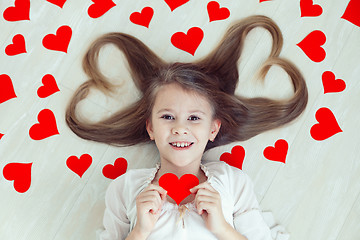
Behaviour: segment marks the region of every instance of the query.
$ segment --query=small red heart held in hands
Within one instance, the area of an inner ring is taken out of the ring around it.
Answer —
[[[3,16],[5,20],[14,22],[12,21],[30,20],[30,0],[15,0],[15,2],[14,7],[9,7],[4,11]]]
[[[112,0],[90,0],[95,3],[91,5],[88,9],[88,15],[92,18],[98,18],[105,14],[107,12],[116,5]]]
[[[67,0],[45,0],[51,3],[60,7],[61,9]]]
[[[241,146],[234,146],[231,151],[231,153],[226,152],[221,155],[220,157],[220,161],[223,161],[232,166],[237,168],[242,169],[243,162],[245,157],[245,149]]]
[[[125,173],[127,169],[127,164],[128,166],[126,159],[122,158],[118,158],[117,160],[116,158],[114,165],[110,164],[104,166],[102,172],[105,177],[111,179],[115,179]]]
[[[12,40],[13,44],[8,45],[5,49],[5,53],[9,56],[12,56],[17,55],[22,53],[26,53],[25,39],[22,34],[18,34],[14,36]]]
[[[146,7],[142,9],[141,13],[137,12],[132,13],[130,16],[130,21],[135,24],[143,26],[148,28],[151,20],[153,16],[154,12],[154,10],[150,7]]]
[[[324,89],[324,94],[329,93],[340,92],[344,90],[345,90],[346,86],[345,82],[341,79],[335,79],[335,75],[334,73],[330,71],[327,71],[323,73],[322,77],[322,81]]]
[[[57,127],[56,120],[54,115],[52,111],[48,109],[43,109],[38,115],[38,119],[39,123],[35,124],[30,128],[29,133],[31,139],[36,140],[42,140],[49,137],[54,135],[59,134]]]
[[[204,34],[201,28],[195,27],[193,27],[188,30],[187,34],[180,32],[175,33],[171,38],[172,43],[175,47],[194,55],[203,38]]]
[[[319,123],[312,126],[311,130],[310,128],[310,133],[314,140],[321,141],[326,139],[342,131],[337,122],[335,117],[331,111],[330,109],[323,107],[325,108],[320,108],[316,113],[315,115],[316,119]]]
[[[326,36],[323,32],[319,30],[315,30],[306,36],[301,42],[297,44],[310,59],[315,62],[320,62],[324,60],[326,56],[326,52],[325,51],[321,46],[325,44],[326,40]]]
[[[340,17],[350,22],[359,27],[360,27],[360,1],[358,0],[351,0],[348,5],[342,17]]]
[[[219,3],[215,1],[212,1],[208,3],[207,8],[210,22],[214,21],[227,19],[230,15],[230,13],[229,9],[224,7],[222,8],[220,8],[220,4]]]
[[[323,11],[322,7],[320,5],[314,4],[313,5],[313,0],[300,0],[301,17],[316,17],[321,15]]]
[[[15,93],[11,78],[7,75],[6,74],[2,74],[1,76],[0,74],[0,104],[9,100],[17,97]]]
[[[180,179],[174,174],[172,173],[167,173],[163,175],[162,175],[159,180],[159,185],[167,191],[167,195],[168,195],[179,205],[185,198],[191,194],[190,189],[198,185],[199,181],[198,179],[195,175],[189,174],[182,175]]]
[[[190,0],[165,0],[165,1],[170,8],[171,10],[172,11],[184,4],[188,2]]]
[[[45,98],[59,91],[60,91],[58,87],[55,79],[52,75],[48,74],[42,78],[42,80],[43,86],[39,87],[37,94],[40,98]]]
[[[268,159],[269,160],[285,163],[288,150],[288,144],[286,140],[282,139],[281,139],[277,141],[276,140],[275,147],[270,146],[265,148],[263,153],[264,157]]]
[[[75,156],[71,156],[67,159],[66,164],[69,169],[75,173],[81,178],[84,173],[85,173],[92,163],[92,157],[88,154],[84,154],[79,158]]]
[[[3,170],[3,177],[9,181],[14,181],[14,188],[17,192],[22,193],[26,192],[30,187],[31,183],[31,171],[32,163],[10,163],[5,166]]]
[[[67,53],[68,46],[70,42],[72,34],[72,29],[68,26],[60,26],[56,32],[56,35],[52,34],[47,35],[43,38],[42,43],[44,47],[50,50],[61,51]]]

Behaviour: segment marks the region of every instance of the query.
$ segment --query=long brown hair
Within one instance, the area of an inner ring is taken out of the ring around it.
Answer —
[[[283,42],[281,32],[277,25],[269,18],[264,16],[251,16],[240,21],[230,27],[217,47],[206,57],[192,63],[166,63],[139,40],[127,34],[114,32],[103,35],[92,43],[83,60],[83,68],[90,79],[81,85],[74,94],[66,110],[66,121],[71,130],[80,137],[86,139],[118,146],[128,146],[150,141],[146,128],[146,120],[150,118],[155,97],[158,89],[165,84],[176,83],[187,90],[194,91],[207,97],[213,108],[214,118],[220,120],[222,124],[219,133],[214,142],[209,142],[205,150],[232,142],[246,140],[262,132],[279,127],[298,117],[304,110],[307,104],[308,96],[306,84],[302,75],[295,65],[288,60],[279,57]],[[238,71],[238,63],[247,33],[255,27],[262,27],[269,31],[273,39],[272,49],[269,57],[260,70],[260,75],[263,79],[272,65],[278,65],[287,72],[294,86],[294,95],[288,100],[277,100],[259,97],[253,98],[247,98],[235,95],[239,76]],[[97,62],[99,51],[106,44],[114,44],[123,52],[129,64],[131,76],[136,86],[141,91],[141,98],[131,105],[120,110],[104,120],[94,123],[79,119],[76,113],[76,105],[88,95],[90,88],[94,87],[106,93],[113,91],[115,86],[109,82],[99,69]]]

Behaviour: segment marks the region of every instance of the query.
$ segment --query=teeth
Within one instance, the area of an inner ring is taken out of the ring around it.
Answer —
[[[190,146],[191,144],[192,143],[187,143],[181,142],[183,143],[175,142],[170,144],[173,146],[178,147],[180,148],[181,146],[181,148]]]

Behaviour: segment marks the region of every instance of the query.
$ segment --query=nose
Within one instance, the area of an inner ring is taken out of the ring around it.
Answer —
[[[172,130],[172,134],[177,135],[184,135],[188,134],[188,130],[189,131],[187,127],[183,125],[177,125],[173,127]]]

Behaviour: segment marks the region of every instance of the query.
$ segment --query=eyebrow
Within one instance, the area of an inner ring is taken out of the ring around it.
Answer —
[[[206,115],[205,112],[204,112],[200,110],[191,110],[193,111],[189,111],[189,113],[199,113],[205,115]],[[162,109],[157,112],[157,114],[161,113],[162,112],[174,112],[170,109],[164,108],[166,109]]]

